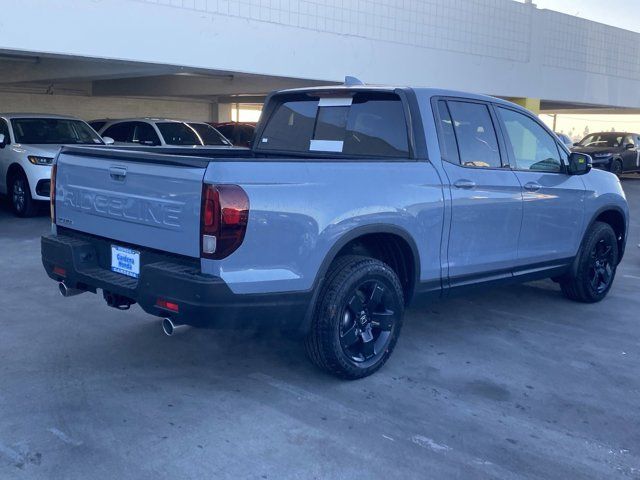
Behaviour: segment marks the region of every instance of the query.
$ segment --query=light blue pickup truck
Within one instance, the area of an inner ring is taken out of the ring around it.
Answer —
[[[589,155],[570,152],[544,124],[526,110],[497,98],[433,89],[349,85],[281,91],[269,95],[251,149],[131,149],[64,147],[54,162],[52,188],[52,234],[42,238],[42,260],[48,276],[57,281],[64,296],[101,290],[109,306],[124,309],[137,302],[145,312],[162,318],[167,334],[180,325],[219,328],[268,324],[302,334],[311,360],[321,368],[343,378],[361,378],[379,369],[391,355],[400,333],[405,307],[412,301],[444,296],[470,286],[553,277],[566,297],[583,302],[597,302],[607,295],[626,247],[629,208],[617,177],[591,168]]]

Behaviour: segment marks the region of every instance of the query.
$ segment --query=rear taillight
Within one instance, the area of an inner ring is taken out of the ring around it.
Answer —
[[[50,210],[51,220],[54,224],[56,220],[55,213],[55,197],[56,185],[57,165],[55,162],[52,166],[51,170],[50,193]]]
[[[239,185],[217,185],[203,184],[201,216],[201,256],[205,258],[218,259],[225,258],[233,252],[242,244],[247,227],[249,212],[249,200],[247,194]]]

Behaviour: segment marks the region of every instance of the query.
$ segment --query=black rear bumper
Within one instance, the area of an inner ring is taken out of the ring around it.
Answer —
[[[311,296],[308,292],[261,294],[235,294],[221,278],[200,273],[199,259],[177,256],[75,232],[61,233],[56,235],[43,236],[41,240],[42,263],[49,277],[70,287],[95,293],[99,289],[139,304],[145,312],[160,317],[170,317],[178,323],[211,328],[239,328],[267,326],[287,330],[300,330]],[[129,277],[110,270],[111,247],[113,243],[140,250],[140,278]],[[178,305],[178,313],[158,305],[159,299]]]

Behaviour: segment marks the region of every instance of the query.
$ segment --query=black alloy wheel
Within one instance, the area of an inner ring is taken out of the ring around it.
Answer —
[[[590,286],[596,294],[600,295],[608,289],[613,279],[614,265],[614,247],[604,238],[598,241],[591,251],[590,256],[591,259],[589,271]]]
[[[570,272],[559,279],[562,292],[570,299],[586,303],[598,302],[605,298],[612,286],[619,261],[618,238],[612,227],[608,224],[603,222],[595,222],[585,234],[580,251]]]
[[[355,288],[344,310],[340,327],[340,342],[344,355],[354,362],[362,364],[363,367],[375,363],[386,350],[390,341],[392,331],[397,319],[397,311],[390,293],[392,289],[379,280],[367,280]]]
[[[327,372],[345,379],[358,379],[370,375],[383,366],[393,352],[402,327],[404,312],[404,292],[397,275],[388,265],[377,259],[359,255],[345,255],[336,259],[329,269],[315,305],[310,327],[305,342],[307,353],[312,362]]]
[[[12,199],[12,203],[16,213],[20,213],[24,212],[26,204],[26,195],[27,187],[25,184],[24,178],[22,176],[18,176],[14,179],[11,191]]]
[[[10,179],[9,192],[13,212],[19,217],[31,217],[37,213],[37,202],[32,199],[28,180],[23,172],[18,172]]]

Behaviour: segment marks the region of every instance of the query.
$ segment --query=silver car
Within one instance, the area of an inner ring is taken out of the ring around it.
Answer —
[[[51,165],[55,156],[62,145],[105,145],[104,141],[85,121],[69,116],[52,115],[46,114],[0,113],[0,193],[8,195],[15,214],[23,218],[36,214],[39,201],[49,201]]]
[[[113,139],[116,145],[170,146],[192,146],[196,147],[207,146],[222,146],[229,147],[233,144],[217,130],[208,123],[156,118],[133,118],[129,119],[109,120],[104,119],[91,121],[90,125],[102,135]]]

